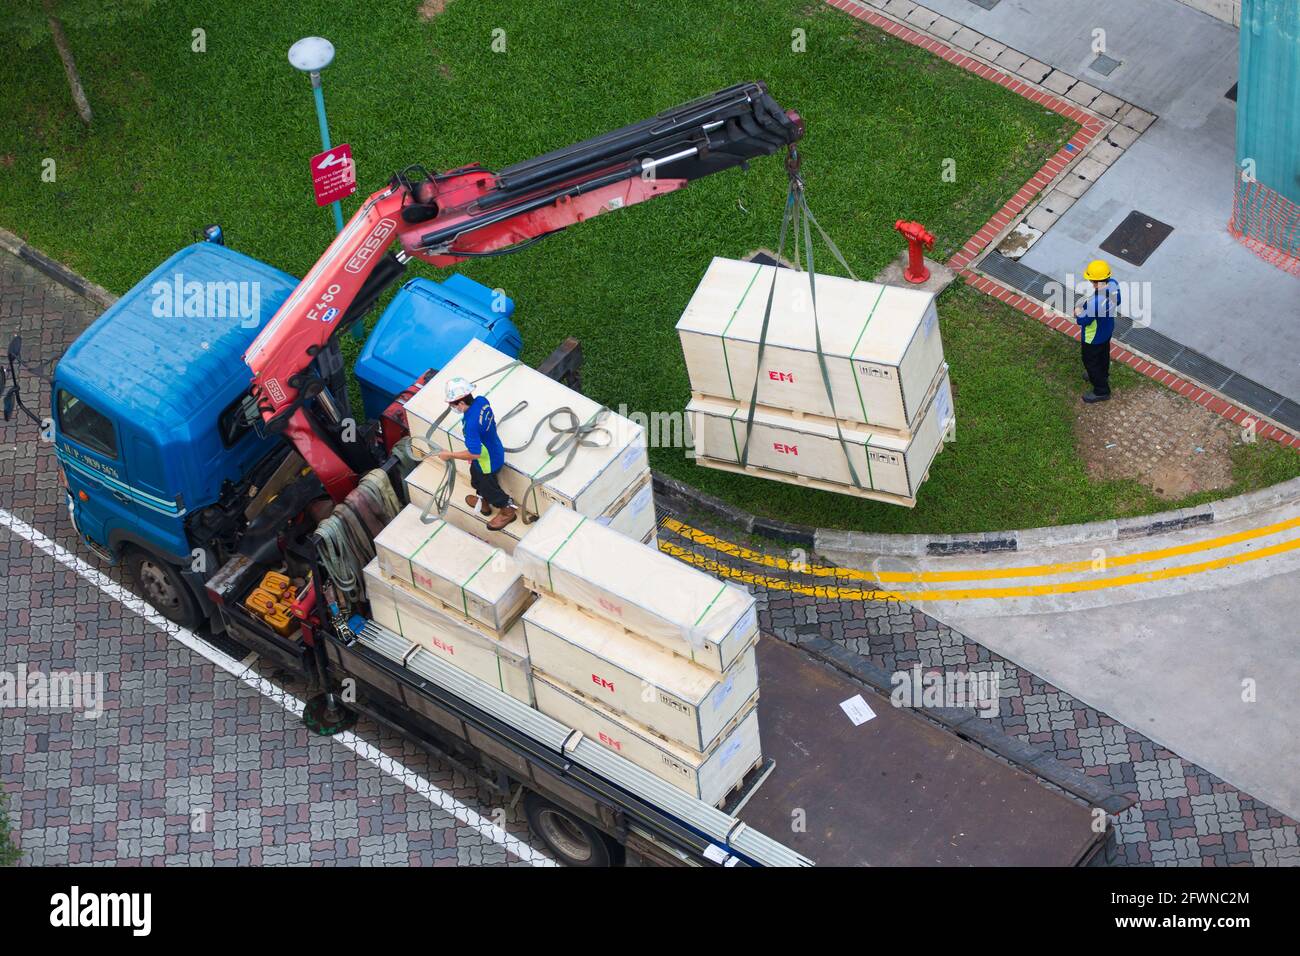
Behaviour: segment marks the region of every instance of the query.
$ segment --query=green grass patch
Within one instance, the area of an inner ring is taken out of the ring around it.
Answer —
[[[0,867],[14,866],[21,859],[21,852],[14,842],[8,815],[8,796],[0,788]]]
[[[801,111],[809,131],[801,147],[812,208],[861,276],[872,276],[901,249],[892,225],[897,218],[920,219],[936,234],[939,259],[954,252],[1077,128],[1062,117],[812,0],[594,0],[578,5],[557,0],[454,0],[432,21],[419,17],[417,0],[385,0],[359,5],[197,1],[158,6],[147,19],[71,36],[97,119],[89,132],[75,118],[53,47],[11,52],[0,61],[0,86],[14,92],[0,106],[0,223],[113,291],[123,292],[208,222],[222,222],[232,245],[298,275],[306,271],[332,238],[330,214],[313,206],[306,161],[319,145],[308,83],[284,59],[293,40],[313,33],[331,38],[339,52],[324,85],[334,141],[352,143],[363,188],[345,213],[396,170],[416,161],[435,171],[477,161],[494,168],[597,134],[738,81],[764,79],[783,106]],[[467,264],[463,272],[516,298],[527,362],[537,363],[567,335],[581,338],[586,356],[585,391],[610,405],[648,413],[683,409],[689,390],[674,324],[713,255],[734,256],[774,244],[786,186],[780,158],[767,158],[643,206],[585,224],[513,257]],[[1106,516],[1116,507],[1158,507],[1134,491],[1089,483],[1075,452],[1064,402],[1077,386],[1077,358],[1067,342],[962,290],[946,295],[940,312],[958,394],[959,440],[937,463],[917,509],[909,511],[698,469],[671,448],[652,452],[654,466],[757,511],[800,522],[882,530],[975,530]],[[1247,484],[1289,469],[1254,453],[1241,467]],[[56,181],[40,180],[45,159],[56,161]],[[205,30],[207,51],[193,52],[193,30]]]

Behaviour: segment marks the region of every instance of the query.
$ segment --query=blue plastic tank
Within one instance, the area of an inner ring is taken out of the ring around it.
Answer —
[[[522,337],[512,320],[514,300],[464,276],[455,273],[443,282],[422,278],[411,279],[402,286],[370,334],[354,367],[362,394],[366,418],[377,419],[395,398],[429,369],[440,369],[471,340],[480,339],[513,359],[522,351]]]

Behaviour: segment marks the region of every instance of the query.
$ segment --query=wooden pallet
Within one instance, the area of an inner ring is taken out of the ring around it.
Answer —
[[[883,502],[909,508],[915,507],[917,499],[857,488],[849,484],[842,484],[751,466],[741,467],[733,463],[712,459],[697,455],[694,460],[703,467],[801,486],[806,488]],[[927,469],[921,483],[928,479],[929,470]]]

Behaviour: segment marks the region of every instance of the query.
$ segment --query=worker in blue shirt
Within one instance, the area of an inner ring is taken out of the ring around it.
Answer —
[[[1106,261],[1098,259],[1089,263],[1084,272],[1084,278],[1092,283],[1094,291],[1075,308],[1074,316],[1081,329],[1082,359],[1091,390],[1082,396],[1084,402],[1090,404],[1109,400],[1111,396],[1109,381],[1110,347],[1117,311],[1121,303],[1120,285],[1112,277],[1110,267]]]
[[[486,397],[473,395],[473,384],[462,377],[454,377],[446,384],[445,395],[449,406],[463,416],[463,435],[467,451],[440,451],[437,456],[444,461],[454,458],[469,461],[472,486],[477,494],[467,495],[465,499],[471,508],[478,507],[484,516],[492,516],[488,526],[489,530],[499,531],[517,519],[516,505],[499,483],[499,473],[504,465],[505,452],[497,430],[495,415]],[[493,516],[494,507],[498,512]]]

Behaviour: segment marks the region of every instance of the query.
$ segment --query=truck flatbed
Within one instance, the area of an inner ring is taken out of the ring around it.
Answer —
[[[823,866],[938,865],[1072,866],[1083,862],[1101,846],[1104,836],[1093,832],[1091,809],[911,711],[893,707],[885,697],[795,647],[764,634],[758,646],[760,732],[764,755],[775,759],[775,768],[737,813],[739,819]],[[839,705],[860,693],[877,716],[856,727]],[[797,808],[804,810],[806,829],[791,830]]]

